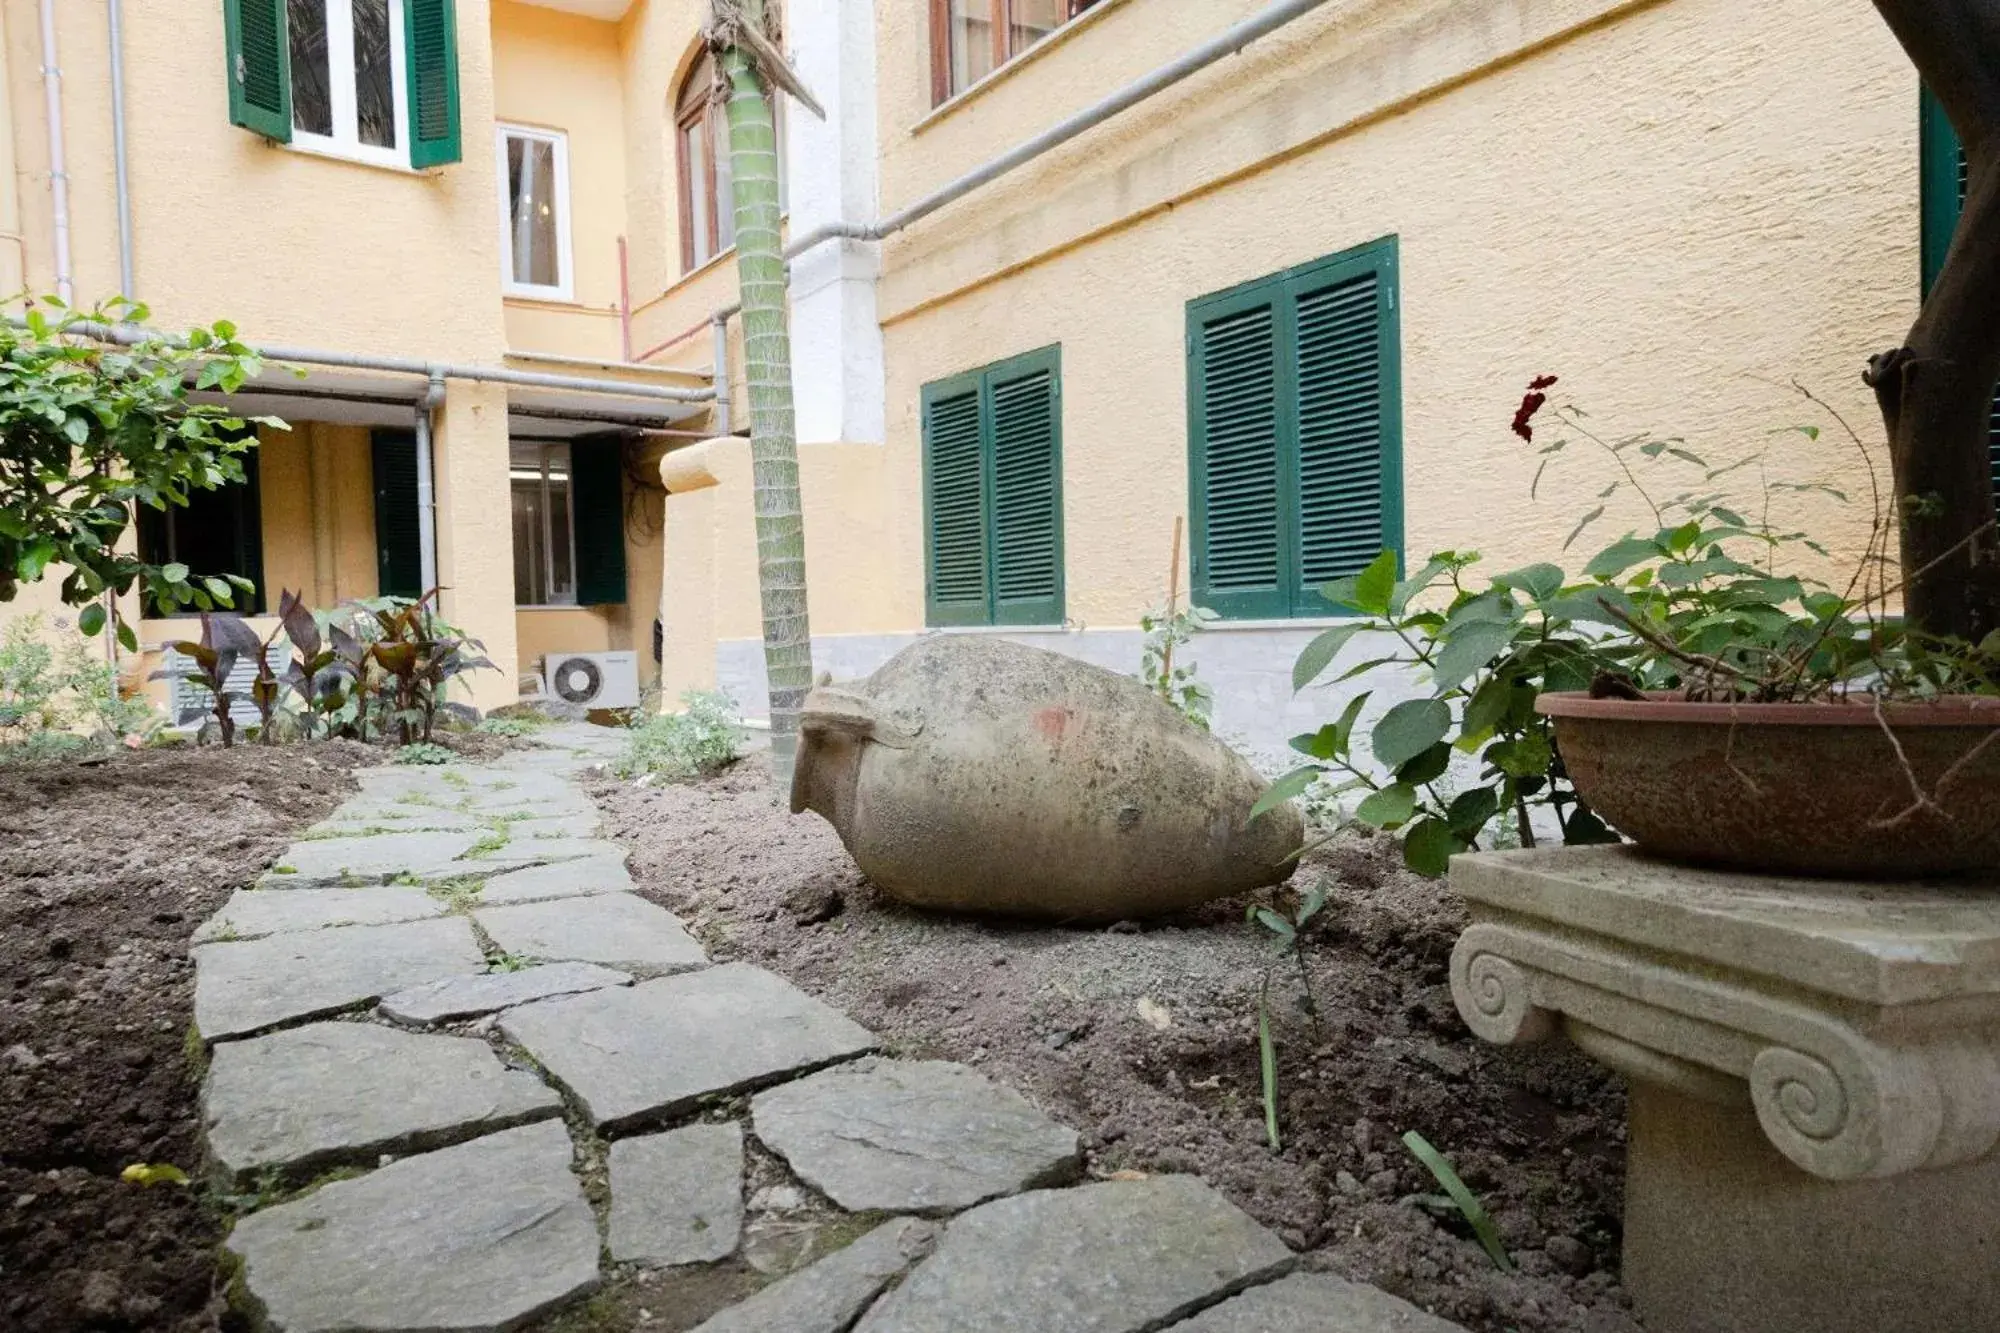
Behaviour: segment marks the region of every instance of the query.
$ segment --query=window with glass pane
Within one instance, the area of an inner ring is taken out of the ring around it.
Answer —
[[[499,128],[506,289],[513,293],[557,299],[570,298],[568,193],[566,139],[558,133],[503,126]]]
[[[514,441],[510,446],[514,571],[517,604],[525,606],[570,605],[576,601],[573,518],[571,495],[570,448],[565,442]]]
[[[292,76],[294,145],[383,164],[401,165],[399,150],[407,135],[403,0],[287,0],[286,16]]]
[[[1092,7],[1098,0],[931,0],[933,83],[934,102],[941,102],[959,93],[1044,39],[1065,23]]]
[[[706,54],[691,69],[681,85],[676,102],[679,214],[681,221],[683,270],[691,270],[708,262],[734,245],[733,169],[724,107],[712,100],[717,68]],[[773,116],[777,142],[780,208],[786,207],[784,120],[781,101],[773,101]]]

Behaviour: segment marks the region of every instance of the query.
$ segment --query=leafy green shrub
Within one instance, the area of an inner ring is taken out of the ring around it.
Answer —
[[[519,715],[496,717],[490,716],[483,718],[474,729],[480,733],[506,738],[517,739],[531,735],[544,724]]]
[[[0,324],[0,603],[12,600],[21,586],[40,581],[52,567],[68,567],[59,590],[64,603],[81,608],[77,628],[90,637],[106,623],[105,591],[128,592],[137,582],[161,612],[232,606],[252,585],[237,576],[204,576],[181,563],[150,564],[134,554],[126,537],[136,505],[161,510],[186,504],[191,491],[242,482],[241,456],[254,446],[253,422],[283,427],[275,418],[244,418],[225,407],[189,401],[192,391],[234,392],[263,366],[225,320],[173,340],[151,336],[127,346],[106,346],[90,338],[102,325],[147,319],[147,308],[121,300],[85,313],[45,297],[27,308],[25,329]],[[120,618],[117,636],[128,651],[137,651],[136,633]]]
[[[441,765],[451,763],[454,758],[453,752],[444,746],[428,742],[418,742],[398,747],[393,756],[393,762],[406,765]]]
[[[11,622],[0,636],[0,747],[31,746],[35,753],[10,755],[14,759],[73,753],[94,743],[144,734],[154,714],[143,702],[121,697],[113,667],[95,657],[88,641],[72,636],[51,643],[43,617],[29,614]]]
[[[1195,635],[1219,617],[1207,607],[1190,606],[1174,611],[1149,611],[1141,617],[1140,626],[1146,637],[1142,649],[1141,680],[1193,724],[1208,731],[1213,708],[1213,688],[1196,678],[1196,667],[1188,663],[1174,664],[1176,651],[1191,642]]]
[[[737,760],[740,725],[729,697],[719,692],[688,691],[681,696],[685,711],[648,716],[631,727],[627,750],[611,767],[620,777],[633,778],[649,774],[675,781],[689,780],[723,768]]]

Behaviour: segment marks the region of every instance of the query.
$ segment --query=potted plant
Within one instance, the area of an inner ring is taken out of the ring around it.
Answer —
[[[1574,579],[1554,564],[1535,564],[1476,582],[1477,554],[1444,552],[1403,580],[1392,552],[1322,593],[1356,617],[1313,640],[1294,669],[1299,689],[1324,678],[1350,643],[1373,645],[1335,683],[1396,667],[1429,689],[1380,713],[1363,745],[1355,730],[1371,695],[1353,695],[1335,721],[1292,742],[1314,762],[1274,784],[1274,801],[1331,779],[1330,796],[1359,792],[1356,821],[1401,833],[1409,866],[1438,875],[1452,854],[1478,846],[1533,845],[1543,836],[1584,844],[1629,836],[1644,849],[1679,860],[1780,872],[1897,877],[2000,870],[2000,632],[1973,643],[1885,613],[1908,598],[1887,554],[1896,526],[1876,493],[1866,551],[1842,587],[1786,571],[1808,549],[1827,564],[1832,553],[1805,534],[1772,527],[1768,512],[1799,493],[1841,494],[1823,483],[1764,480],[1757,505],[1731,505],[1722,493],[1753,459],[1714,468],[1681,441],[1642,436],[1606,440],[1568,409],[1566,437],[1539,446],[1544,470],[1575,441],[1594,447],[1611,466],[1597,505],[1573,526],[1566,549],[1602,517],[1612,496],[1634,493],[1658,525],[1604,546]],[[1697,475],[1691,490],[1660,500],[1641,472],[1658,467],[1682,468]],[[1533,383],[1513,426],[1528,441],[1553,376]],[[1876,488],[1874,459],[1857,434],[1845,432]]]

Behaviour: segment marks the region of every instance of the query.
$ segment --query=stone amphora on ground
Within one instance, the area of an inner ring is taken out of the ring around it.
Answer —
[[[1139,681],[1072,658],[985,635],[937,635],[904,649],[862,682],[820,685],[805,701],[791,803],[794,812],[811,809],[830,821],[862,870],[886,893],[916,906],[1080,922],[1105,922],[1163,914],[1288,878],[1302,840],[1302,817],[1289,805],[1249,818],[1266,784],[1242,757],[1186,720]]]

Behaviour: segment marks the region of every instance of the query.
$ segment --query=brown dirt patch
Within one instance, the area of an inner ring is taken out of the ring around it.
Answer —
[[[126,1184],[118,1175],[130,1163],[169,1163],[195,1173],[202,1153],[196,1083],[185,1048],[191,1020],[193,967],[186,948],[191,931],[237,886],[271,863],[300,828],[321,817],[352,789],[348,768],[383,761],[383,752],[343,741],[302,746],[122,752],[95,766],[60,763],[0,769],[0,1073],[0,1327],[47,1333],[119,1329],[195,1333],[227,1326],[216,1281],[220,1218],[196,1188]]]
[[[1282,1153],[1265,1144],[1255,1029],[1256,994],[1271,947],[1234,899],[1167,921],[1089,931],[956,919],[902,908],[869,887],[825,822],[778,807],[761,759],[695,785],[643,788],[607,779],[593,785],[614,834],[630,846],[641,891],[683,916],[718,958],[753,960],[789,977],[881,1033],[899,1054],[964,1060],[1017,1087],[1085,1136],[1092,1171],[1196,1171],[1323,1269],[1373,1283],[1481,1333],[1613,1333],[1634,1328],[1616,1276],[1622,1203],[1624,1091],[1618,1080],[1572,1050],[1503,1050],[1474,1040],[1457,1016],[1447,988],[1447,957],[1465,916],[1441,886],[1406,874],[1387,840],[1346,842],[1313,854],[1293,882],[1302,888],[1324,879],[1333,897],[1312,932],[1311,978],[1320,1011],[1317,1029],[1301,1005],[1299,978],[1288,967],[1271,985],[1280,1064]],[[1435,1215],[1417,1199],[1438,1187],[1398,1140],[1414,1128],[1450,1157],[1493,1214],[1521,1271],[1498,1273],[1455,1215]],[[658,1327],[619,1319],[607,1300],[603,1328]]]

